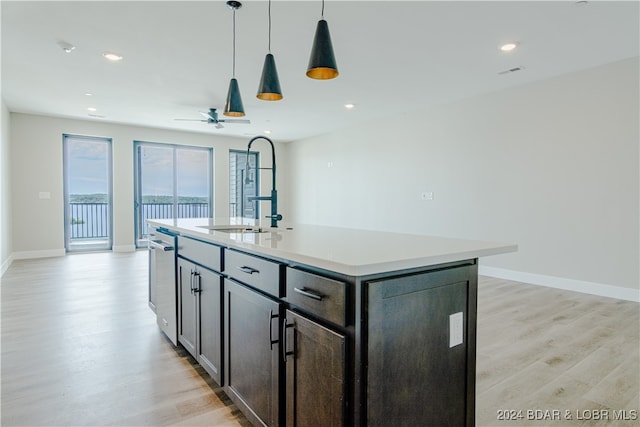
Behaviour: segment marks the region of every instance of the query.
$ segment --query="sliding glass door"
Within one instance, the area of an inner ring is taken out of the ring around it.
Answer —
[[[112,250],[112,156],[111,139],[70,135],[64,134],[63,139],[64,171],[64,192],[65,210],[64,214],[65,228],[65,247],[67,251],[106,250]]]
[[[134,146],[135,172],[135,237],[137,246],[144,246],[147,235],[145,220],[151,218],[193,218],[208,217],[212,214],[213,186],[213,148],[207,148],[135,141]]]

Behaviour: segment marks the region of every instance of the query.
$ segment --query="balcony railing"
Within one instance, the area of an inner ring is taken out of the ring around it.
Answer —
[[[109,228],[108,203],[69,203],[71,238],[75,240],[84,239],[103,239],[109,237]],[[175,216],[173,212],[173,204],[167,203],[142,203],[142,219],[171,218]],[[192,218],[209,217],[209,205],[206,203],[179,203],[177,206],[177,217],[184,218]]]
[[[109,234],[108,207],[108,203],[69,203],[69,213],[70,219],[71,239],[92,239],[107,238]]]
[[[181,203],[177,204],[177,215],[174,215],[173,210],[173,204],[167,203],[142,203],[142,211],[143,221],[147,219],[153,219],[172,218],[175,216],[179,218],[196,218],[209,217],[209,205],[206,203]]]

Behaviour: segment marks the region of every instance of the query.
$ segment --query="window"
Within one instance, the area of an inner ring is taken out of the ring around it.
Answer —
[[[103,250],[112,250],[112,156],[111,139],[70,135],[64,134],[63,139],[64,179],[64,192],[65,250],[70,251]]]
[[[147,236],[145,219],[178,218],[209,218],[213,210],[212,202],[213,198],[213,148],[208,148],[134,141],[135,181],[135,237],[137,246],[145,246],[144,240]]]
[[[259,187],[259,174],[255,172],[258,164],[258,152],[250,152],[247,160],[247,151],[230,150],[230,160],[229,164],[230,176],[230,196],[229,217],[259,218],[258,203],[254,201],[249,201],[249,197],[258,196],[257,192]],[[247,172],[247,165],[249,165],[249,171]]]

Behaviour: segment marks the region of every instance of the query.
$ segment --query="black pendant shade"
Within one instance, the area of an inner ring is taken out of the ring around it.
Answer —
[[[323,80],[328,79],[333,79],[339,75],[337,67],[328,26],[327,22],[322,18],[318,23],[313,43],[312,49],[306,74],[310,78]]]
[[[281,100],[283,97],[280,85],[274,57],[271,53],[268,53],[265,58],[262,74],[257,95],[258,99],[270,101]]]
[[[238,117],[246,116],[245,115],[244,109],[241,97],[238,83],[236,78],[232,78],[230,82],[225,108],[223,113],[225,116]]]

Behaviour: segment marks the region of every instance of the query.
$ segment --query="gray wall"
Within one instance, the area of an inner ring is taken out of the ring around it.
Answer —
[[[469,99],[433,109],[395,117],[288,144],[290,214],[298,222],[518,243],[519,252],[480,260],[484,272],[532,282],[558,282],[563,286],[602,294],[637,299],[639,284],[639,154],[638,57],[627,60]],[[433,192],[433,201],[420,200],[421,192]]]

